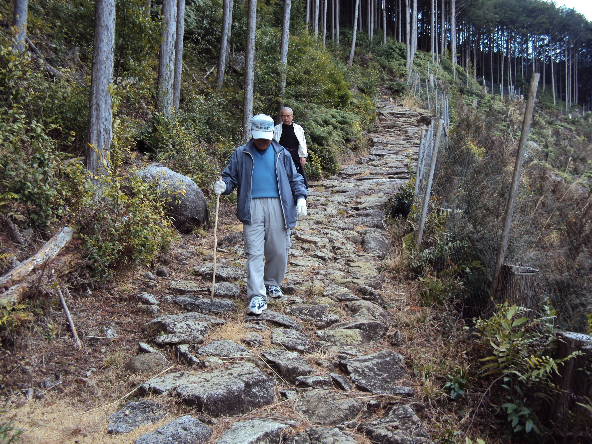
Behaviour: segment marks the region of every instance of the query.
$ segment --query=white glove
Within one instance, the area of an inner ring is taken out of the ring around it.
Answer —
[[[214,192],[219,195],[226,191],[226,184],[221,178],[214,182],[213,187]]]
[[[307,215],[307,208],[306,199],[302,198],[298,198],[296,206],[297,217],[300,219]]]

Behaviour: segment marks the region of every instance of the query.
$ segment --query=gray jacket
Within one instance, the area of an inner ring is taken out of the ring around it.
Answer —
[[[238,189],[237,216],[240,221],[246,224],[251,224],[250,206],[252,191],[253,158],[256,148],[251,140],[246,144],[237,148],[233,154],[229,164],[222,173],[222,178],[226,184],[226,191],[222,194],[229,194],[236,188]],[[297,220],[296,209],[296,202],[298,198],[307,198],[307,192],[302,175],[297,172],[290,153],[276,141],[273,141],[268,149],[274,149],[276,156],[275,168],[285,228],[294,229]]]

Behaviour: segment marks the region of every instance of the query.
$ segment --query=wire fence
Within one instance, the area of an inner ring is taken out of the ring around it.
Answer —
[[[423,81],[420,75],[415,71],[410,74],[410,92],[426,106],[432,115],[431,123],[421,139],[416,170],[415,195],[415,203],[422,209],[418,225],[416,243],[417,247],[421,246],[425,224],[429,210],[431,191],[438,160],[438,151],[446,148],[448,132],[450,127],[450,106],[449,97],[443,89],[441,84],[430,72]]]

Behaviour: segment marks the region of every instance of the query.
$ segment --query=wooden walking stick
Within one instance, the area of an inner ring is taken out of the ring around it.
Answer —
[[[211,296],[211,300],[213,300],[215,292],[216,267],[217,263],[217,238],[218,216],[219,210],[220,194],[217,194],[215,212],[214,235],[214,251],[213,268],[212,279]]]

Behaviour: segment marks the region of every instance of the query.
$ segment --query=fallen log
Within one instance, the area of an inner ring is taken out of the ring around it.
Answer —
[[[46,243],[42,247],[37,253],[1,277],[0,278],[0,288],[7,288],[9,289],[0,295],[0,300],[4,299],[6,293],[12,290],[24,279],[32,272],[41,266],[46,264],[57,256],[67,244],[71,241],[74,231],[71,227],[64,227]]]
[[[24,282],[13,286],[8,289],[0,295],[0,307],[9,305],[13,305],[19,302],[32,285],[30,282]]]

